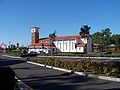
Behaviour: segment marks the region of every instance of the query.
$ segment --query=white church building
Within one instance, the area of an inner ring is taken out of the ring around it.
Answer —
[[[28,53],[33,52],[42,53],[40,52],[49,53],[52,51],[53,53],[66,52],[80,52],[78,53],[92,52],[92,39],[90,35],[89,35],[85,37],[81,37],[80,35],[68,36],[61,36],[57,37],[59,36],[52,38],[49,37],[45,38],[39,38],[39,28],[37,27],[33,27],[31,30],[32,37],[32,41],[30,45],[27,47],[29,48]]]

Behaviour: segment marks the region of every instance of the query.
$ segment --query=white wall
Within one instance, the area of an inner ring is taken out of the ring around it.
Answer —
[[[41,53],[39,52],[42,51],[46,53],[50,52],[49,51],[49,49],[45,48],[44,49],[38,48],[30,48],[28,51],[28,53],[33,52]]]
[[[75,48],[75,46],[76,40],[62,40],[64,41],[60,40],[62,41],[54,41],[55,46],[62,52],[84,52],[84,47],[79,47]]]
[[[81,39],[84,44],[87,44],[87,38],[81,38]]]

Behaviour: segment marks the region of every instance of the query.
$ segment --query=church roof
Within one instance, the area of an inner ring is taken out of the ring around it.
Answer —
[[[70,40],[75,39],[80,37],[80,35],[77,35],[73,36],[64,36],[54,37],[54,40]],[[48,37],[46,38],[40,38],[39,41],[42,40],[46,41],[51,39]]]

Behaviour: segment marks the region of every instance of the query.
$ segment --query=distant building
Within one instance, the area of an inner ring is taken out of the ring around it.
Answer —
[[[3,43],[1,44],[0,45],[0,51],[5,51],[7,49],[7,45]]]
[[[114,52],[118,50],[118,47],[116,45],[112,44],[108,46],[107,47],[107,51]]]
[[[63,36],[51,38],[47,37],[48,38],[39,38],[39,29],[38,27],[34,27],[31,29],[32,37],[32,41],[30,45],[28,46],[28,50],[29,54],[31,52],[35,52],[39,53],[43,52],[46,53],[50,53],[51,51],[55,53],[62,52],[81,52],[79,53],[91,52],[92,50],[92,40],[90,35],[89,35],[85,37],[84,38],[79,35],[69,36]]]

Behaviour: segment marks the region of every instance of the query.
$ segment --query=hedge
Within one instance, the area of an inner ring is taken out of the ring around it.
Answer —
[[[120,77],[120,62],[113,62],[115,61],[109,62],[105,62],[107,63],[97,61],[89,60],[89,59],[77,61],[76,60],[72,61],[74,60],[69,61],[71,60],[59,60],[51,58],[49,59],[36,60],[32,60],[30,61],[38,63],[52,66],[57,67],[64,68],[66,69],[80,72],[84,72],[94,74],[104,75],[111,76]]]

